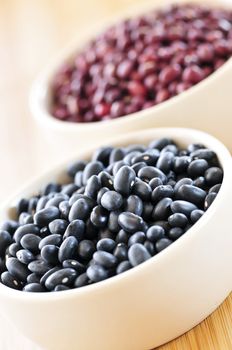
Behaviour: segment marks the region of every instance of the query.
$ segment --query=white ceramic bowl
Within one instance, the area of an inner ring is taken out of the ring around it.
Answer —
[[[129,131],[138,130],[151,127],[166,127],[170,126],[179,127],[190,127],[203,130],[212,134],[223,142],[232,150],[232,141],[231,134],[232,130],[231,93],[232,69],[232,58],[215,72],[198,84],[179,95],[151,108],[120,118],[108,121],[93,123],[73,123],[63,122],[56,119],[50,114],[50,89],[51,81],[61,64],[70,59],[91,38],[103,30],[111,24],[129,16],[135,16],[139,14],[161,6],[159,0],[152,0],[141,5],[125,11],[115,18],[108,20],[97,28],[91,28],[86,32],[79,33],[76,39],[66,48],[57,57],[38,78],[35,82],[32,89],[30,99],[30,104],[32,113],[42,130],[41,135],[47,136],[47,140],[50,144],[51,150],[64,157],[80,146],[84,147],[90,143],[95,145],[106,139],[113,134],[116,136]],[[232,8],[231,0],[191,0],[191,3],[198,3]],[[162,6],[175,2],[190,2],[187,0],[162,0]]]
[[[115,146],[142,143],[146,144],[153,139],[161,137],[171,137],[183,146],[193,142],[201,142],[217,153],[220,162],[224,170],[224,179],[218,196],[205,214],[187,233],[166,249],[154,257],[135,268],[120,275],[90,286],[64,292],[54,293],[27,293],[14,290],[0,284],[0,311],[15,324],[18,329],[29,338],[45,348],[51,350],[94,350],[149,350],[180,335],[196,325],[216,309],[232,290],[232,280],[231,271],[232,261],[231,208],[232,188],[231,184],[232,168],[232,161],[229,152],[219,141],[205,133],[189,129],[161,128],[128,134],[111,142]],[[0,220],[4,219],[13,211],[8,209],[14,207],[14,200],[23,196],[29,196],[37,190],[48,181],[64,179],[65,163],[35,180],[4,206],[0,212]],[[75,159],[89,158],[92,153],[93,149],[87,152],[77,152]]]

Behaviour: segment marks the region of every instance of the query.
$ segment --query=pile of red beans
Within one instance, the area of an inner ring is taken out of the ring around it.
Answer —
[[[64,64],[56,74],[52,83],[52,115],[60,120],[72,122],[92,122],[108,120],[133,113],[158,104],[188,89],[201,81],[216,70],[230,58],[232,53],[232,11],[187,4],[187,5],[173,5],[162,10],[151,11],[145,15],[125,20],[109,28],[85,46],[82,51],[78,52],[70,62]]]

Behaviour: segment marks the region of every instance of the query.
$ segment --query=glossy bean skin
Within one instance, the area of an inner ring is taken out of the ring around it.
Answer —
[[[114,181],[114,186],[115,190],[123,195],[129,195],[131,192],[132,187],[134,184],[136,175],[133,169],[132,169],[128,166],[122,166],[124,167],[120,168],[118,172],[116,173]]]
[[[91,160],[73,164],[64,184],[53,182],[47,184],[35,195],[30,198],[22,198],[13,210],[15,220],[7,220],[1,225],[0,236],[0,268],[1,282],[9,287],[27,292],[60,292],[96,283],[129,270],[156,255],[182,237],[204,214],[215,200],[223,182],[223,171],[214,152],[200,144],[195,143],[183,148],[168,138],[153,141],[149,146],[136,144],[127,146],[118,150],[110,146],[106,146],[96,151]],[[167,77],[172,74],[166,71]]]
[[[147,250],[142,244],[138,243],[136,243],[131,246],[128,252],[128,254],[129,260],[132,266],[136,266],[149,259],[151,256]]]

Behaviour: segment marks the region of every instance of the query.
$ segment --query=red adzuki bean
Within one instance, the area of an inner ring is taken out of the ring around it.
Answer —
[[[232,11],[215,9],[204,6],[186,4],[184,5],[174,5],[133,18],[122,21],[108,29],[86,45],[82,51],[78,53],[70,63],[65,63],[55,75],[52,85],[52,107],[51,112],[58,120],[74,122],[95,122],[115,118],[142,110],[163,102],[174,96],[179,94],[201,81],[223,65],[232,56]]]

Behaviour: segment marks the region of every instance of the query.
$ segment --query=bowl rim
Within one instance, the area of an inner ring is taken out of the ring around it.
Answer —
[[[82,35],[71,40],[69,44],[59,51],[42,71],[38,75],[32,84],[29,96],[29,107],[32,114],[37,121],[43,122],[60,131],[64,128],[71,133],[75,132],[79,129],[84,132],[94,128],[97,129],[109,126],[116,127],[130,121],[131,123],[138,119],[142,121],[144,117],[156,112],[160,113],[167,108],[174,106],[182,100],[192,96],[199,90],[199,93],[217,80],[232,68],[232,57],[227,60],[222,66],[198,83],[189,88],[178,95],[176,95],[157,105],[126,115],[120,117],[102,121],[80,123],[82,122],[71,122],[59,120],[52,115],[49,110],[49,101],[51,90],[51,82],[62,63],[66,62],[87,43],[94,37],[106,29],[109,25],[113,25],[119,21],[129,17],[133,18],[137,15],[147,11],[152,8],[157,9],[173,4],[180,3],[180,4],[189,3],[189,0],[167,0],[163,4],[151,2],[150,1],[143,6],[139,4],[129,7],[127,10],[120,13],[92,26],[87,30],[83,30]],[[209,1],[203,0],[209,7],[215,7],[232,8],[232,4],[225,0],[215,0]],[[191,4],[203,2],[199,0],[192,0]],[[134,15],[132,9],[136,10]]]
[[[177,140],[177,143],[197,142],[197,141],[209,147],[216,152],[224,172],[223,182],[220,190],[215,200],[210,207],[204,214],[185,234],[164,250],[143,263],[121,274],[109,278],[100,282],[78,288],[71,289],[60,293],[52,292],[34,293],[30,293],[23,291],[16,290],[6,286],[0,282],[0,295],[4,296],[7,298],[12,298],[27,302],[33,301],[48,302],[53,302],[71,297],[79,297],[93,293],[101,292],[105,287],[114,287],[118,282],[126,280],[128,277],[132,277],[139,272],[145,271],[148,266],[159,263],[160,264],[172,254],[179,249],[183,249],[183,246],[201,232],[201,231],[220,206],[223,199],[231,190],[232,159],[229,151],[221,142],[214,137],[204,132],[195,129],[185,128],[155,128],[145,130],[127,133],[121,137],[112,138],[110,143],[106,141],[97,147],[111,144],[116,147],[122,145],[132,144],[130,140],[137,139],[139,144],[143,138],[146,144],[152,140],[161,137],[170,137]],[[12,204],[26,192],[26,196],[29,196],[27,189],[35,186],[36,190],[41,186],[41,183],[47,182],[53,175],[58,176],[64,171],[69,163],[78,159],[88,159],[96,148],[93,146],[84,151],[78,152],[76,156],[66,160],[37,176],[25,185],[0,206],[0,214],[9,212],[12,207]],[[185,140],[190,137],[190,141]],[[30,189],[29,193],[33,193]]]

